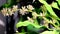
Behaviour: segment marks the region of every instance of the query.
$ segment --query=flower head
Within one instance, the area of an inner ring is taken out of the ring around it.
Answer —
[[[18,10],[18,6],[16,5],[14,5],[12,9],[13,11],[17,11]]]
[[[11,15],[14,13],[11,8],[8,8],[8,12],[10,16]]]
[[[7,10],[7,8],[3,8],[3,10],[1,10],[2,14],[5,16],[6,16]]]
[[[22,7],[22,9],[20,9],[20,14],[24,15],[28,13],[27,12],[28,10],[24,7],[26,6]]]
[[[27,8],[30,10],[34,10],[33,6],[32,5],[28,5]]]

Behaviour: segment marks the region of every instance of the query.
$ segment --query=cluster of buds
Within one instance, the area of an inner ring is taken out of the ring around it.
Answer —
[[[27,5],[27,9],[30,10],[34,10],[33,6],[31,5]]]

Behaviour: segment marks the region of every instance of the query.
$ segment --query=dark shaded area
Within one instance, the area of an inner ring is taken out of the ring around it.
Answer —
[[[54,1],[55,2],[57,1],[55,0],[46,0],[47,3],[50,4]]]
[[[49,23],[48,26],[49,28],[53,29],[55,27],[53,25]]]
[[[40,0],[35,0],[32,4],[33,7],[36,8],[40,8],[41,5],[44,5],[38,1]]]
[[[27,31],[27,27],[25,26],[21,26],[23,27],[19,27],[18,30],[17,28],[18,32],[22,32],[22,30],[23,28],[26,33]]]
[[[60,10],[53,8],[54,11],[59,18],[60,16]]]
[[[27,6],[28,4],[32,4],[33,2],[33,0],[20,0],[18,3],[20,4],[20,8],[22,6]]]
[[[27,17],[31,17],[30,18],[32,17],[32,13],[30,11],[28,14],[22,15],[23,20],[22,21],[28,20],[27,19]]]
[[[37,19],[39,25],[43,25],[44,23],[44,21],[41,17],[41,20],[38,16]]]
[[[22,32],[22,30],[23,28],[26,33],[27,31],[27,34],[38,34],[48,30],[46,27],[44,27],[38,28],[40,29],[33,27],[35,26],[30,25],[31,27],[31,29],[29,29],[29,26],[22,26],[18,28],[18,32]]]
[[[19,19],[18,18],[18,12],[17,14],[18,11],[12,15],[8,16],[6,16],[6,28],[7,34],[14,34],[16,31],[16,23],[17,23]]]
[[[0,34],[5,34],[5,26],[0,25]]]
[[[0,13],[0,34],[5,34],[5,30],[6,28],[5,24],[6,24],[5,18],[1,12]]]
[[[30,0],[21,0],[18,2],[18,6],[21,8],[23,6],[31,5],[36,8],[40,8],[41,5],[44,5],[37,0],[36,1]]]
[[[6,31],[7,33],[5,34],[13,34],[14,32],[14,24],[15,22],[13,18],[13,15],[9,16],[6,16]]]

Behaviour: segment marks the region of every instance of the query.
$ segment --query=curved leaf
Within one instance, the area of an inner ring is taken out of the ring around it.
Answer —
[[[54,12],[52,8],[47,2],[43,0],[38,0],[43,4],[44,4],[46,8],[50,14],[51,15],[53,15],[51,16],[59,20],[59,18]]]
[[[25,26],[32,25],[37,28],[38,28],[42,27],[38,25],[30,22],[28,21],[23,21],[25,22],[21,22],[17,23],[16,27],[19,28],[17,27]]]

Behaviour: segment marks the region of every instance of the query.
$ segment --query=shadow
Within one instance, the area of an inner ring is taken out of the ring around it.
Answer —
[[[5,18],[1,12],[0,13],[0,34],[5,34],[5,22],[6,24]]]

